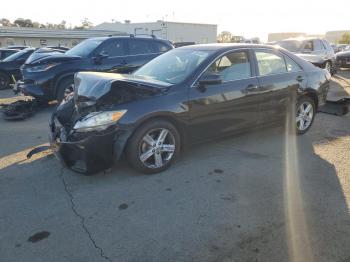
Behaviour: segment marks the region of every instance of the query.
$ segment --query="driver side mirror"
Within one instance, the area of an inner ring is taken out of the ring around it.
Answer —
[[[221,76],[218,74],[208,74],[210,75],[205,75],[200,78],[198,82],[198,85],[199,89],[204,90],[209,85],[214,85],[221,84],[222,82]]]
[[[93,58],[94,63],[99,64],[101,64],[104,59],[109,57],[109,55],[105,52],[102,51]]]

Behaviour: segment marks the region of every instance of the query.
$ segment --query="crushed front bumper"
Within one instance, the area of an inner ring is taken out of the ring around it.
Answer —
[[[49,137],[51,149],[59,160],[67,167],[77,172],[87,174],[93,174],[108,169],[113,164],[113,160],[115,156],[115,152],[114,148],[115,142],[118,137],[118,131],[114,128],[101,132],[77,133],[68,135],[64,127],[60,125],[54,114],[50,121],[50,130]]]

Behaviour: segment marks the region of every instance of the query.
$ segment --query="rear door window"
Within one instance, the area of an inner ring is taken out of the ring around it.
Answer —
[[[120,39],[114,39],[109,41],[103,46],[102,47],[100,52],[105,54],[109,56],[109,57],[124,56],[126,55],[125,41]]]
[[[320,51],[324,49],[322,44],[320,40],[314,40],[314,51]]]
[[[134,39],[130,39],[132,40],[128,41],[129,45],[129,51],[130,55],[136,55],[145,54],[156,53],[156,49],[155,51],[152,44],[153,42],[151,41]]]
[[[273,52],[265,51],[255,51],[256,58],[257,60],[259,73],[261,76],[268,75],[276,74],[287,73],[287,68],[283,56],[277,54]]]

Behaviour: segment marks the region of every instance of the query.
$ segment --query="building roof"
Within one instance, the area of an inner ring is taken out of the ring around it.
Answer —
[[[39,38],[72,38],[83,39],[93,37],[97,37],[113,35],[126,35],[126,33],[118,31],[112,30],[80,30],[70,29],[60,30],[52,29],[34,28],[12,27],[0,27],[0,37],[7,37],[12,38],[10,37]]]

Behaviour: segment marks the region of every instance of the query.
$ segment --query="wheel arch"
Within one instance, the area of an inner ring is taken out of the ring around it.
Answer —
[[[63,81],[68,78],[73,78],[74,80],[75,71],[74,73],[70,72],[68,73],[66,73],[59,76],[57,78],[54,85],[53,95],[56,99],[56,97],[58,93],[58,88],[59,86],[62,82]]]
[[[308,89],[299,96],[299,99],[304,96],[310,97],[314,102],[315,104],[316,110],[317,110],[319,103],[318,95],[317,95],[316,91],[312,90],[312,89],[310,90]]]
[[[150,121],[158,120],[162,120],[167,121],[174,125],[174,127],[178,130],[180,137],[180,146],[181,150],[183,150],[187,144],[188,138],[187,132],[186,131],[185,124],[183,123],[172,114],[174,113],[165,112],[163,113],[154,115],[150,115],[139,120],[135,125],[131,131],[126,133],[124,137],[122,138],[123,142],[117,141],[117,147],[115,148],[116,152],[115,153],[119,159],[124,153],[130,139],[139,127]]]

